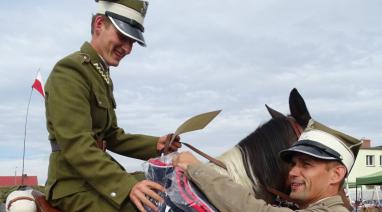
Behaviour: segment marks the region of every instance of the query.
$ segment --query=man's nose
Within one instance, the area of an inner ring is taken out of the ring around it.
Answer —
[[[125,52],[126,54],[130,54],[132,50],[133,46],[133,42],[132,42],[128,40],[126,41],[124,41],[122,47],[122,48]]]
[[[300,169],[296,166],[292,166],[289,171],[289,176],[296,176],[298,174],[299,170]]]

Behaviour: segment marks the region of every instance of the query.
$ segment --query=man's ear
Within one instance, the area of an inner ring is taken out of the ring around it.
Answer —
[[[104,22],[106,21],[104,17],[102,16],[96,16],[94,20],[94,24],[93,22],[94,26],[93,24],[94,32],[95,34],[99,34],[99,32],[100,32],[102,28],[105,23]]]
[[[330,177],[331,182],[329,183],[334,184],[341,183],[341,181],[345,178],[347,171],[346,172],[346,167],[341,164],[339,164],[332,167],[331,172],[331,179]],[[340,186],[342,186],[341,184]]]

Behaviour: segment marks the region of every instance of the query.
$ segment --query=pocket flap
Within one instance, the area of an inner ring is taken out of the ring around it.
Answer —
[[[109,107],[109,103],[106,96],[100,93],[96,92],[94,92],[95,98],[96,98],[96,102],[99,107],[107,109]]]

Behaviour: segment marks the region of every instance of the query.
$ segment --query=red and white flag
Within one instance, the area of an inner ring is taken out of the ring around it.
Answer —
[[[39,92],[44,98],[45,96],[44,90],[42,77],[40,73],[40,72],[38,72],[35,80],[32,86],[32,88],[33,88]]]

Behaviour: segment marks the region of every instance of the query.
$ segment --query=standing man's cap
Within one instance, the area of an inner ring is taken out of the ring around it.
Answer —
[[[146,44],[143,35],[144,29],[143,25],[148,5],[148,1],[134,0],[96,0],[98,3],[98,9],[97,13],[106,15],[111,21],[116,28],[124,35],[138,42],[142,46],[146,46]]]
[[[304,132],[300,136],[298,141],[288,149],[280,152],[280,157],[284,160],[289,162],[294,154],[299,153],[305,154],[319,159],[326,160],[335,160],[341,162],[347,169],[347,173],[349,173],[354,163],[360,147],[362,143],[362,141],[340,132],[332,129],[311,119],[309,122],[307,127]]]

